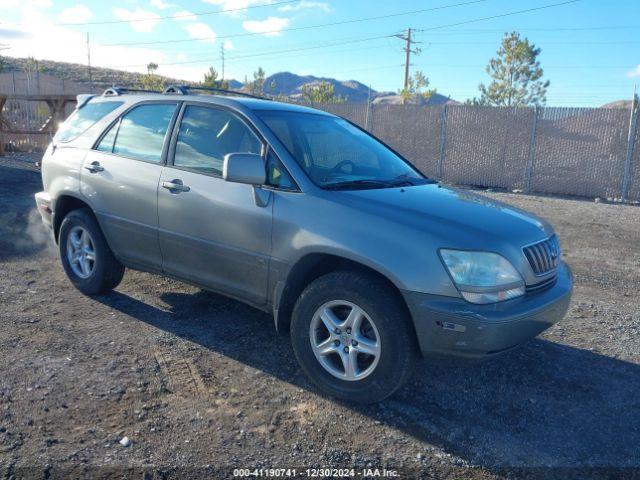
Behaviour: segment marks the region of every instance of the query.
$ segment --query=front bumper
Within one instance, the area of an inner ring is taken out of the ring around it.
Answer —
[[[53,213],[52,210],[52,200],[50,195],[46,191],[42,191],[35,194],[35,198],[37,209],[41,216],[43,222],[47,227],[52,228]]]
[[[481,358],[505,351],[537,335],[550,327],[564,317],[569,307],[573,284],[573,278],[570,268],[562,262],[558,268],[557,278],[554,284],[546,290],[535,293],[528,293],[519,298],[489,305],[479,305],[470,303],[461,298],[447,297],[407,291],[402,292],[412,315],[421,351],[426,356],[438,356],[442,355],[472,358]]]

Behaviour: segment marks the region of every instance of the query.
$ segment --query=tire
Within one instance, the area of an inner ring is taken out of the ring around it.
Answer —
[[[101,293],[115,288],[122,280],[125,268],[113,255],[96,220],[89,209],[78,209],[68,213],[61,224],[58,243],[61,261],[66,274],[73,285],[84,294],[89,295]],[[84,254],[84,260],[77,260],[82,254]],[[82,247],[73,247],[78,244]]]
[[[378,402],[393,394],[411,375],[418,353],[416,338],[408,313],[401,301],[385,282],[372,275],[349,271],[338,271],[322,276],[311,283],[303,292],[296,303],[292,314],[291,335],[294,353],[302,369],[308,378],[324,392],[339,399],[361,404]],[[360,325],[358,331],[340,330],[339,334],[328,335],[329,325],[336,326],[335,320],[342,321],[341,325],[357,325],[358,317]],[[363,353],[363,349],[378,356]],[[353,317],[356,323],[348,322]],[[327,308],[333,315],[327,314]]]

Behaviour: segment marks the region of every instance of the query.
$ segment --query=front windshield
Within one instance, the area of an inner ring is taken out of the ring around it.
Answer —
[[[319,114],[284,111],[256,111],[259,116],[283,144],[316,185],[326,189],[345,189],[384,188],[415,185],[427,183],[427,179],[396,154],[374,138],[343,119]]]

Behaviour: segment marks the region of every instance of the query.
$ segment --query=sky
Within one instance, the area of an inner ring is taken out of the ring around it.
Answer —
[[[547,95],[547,105],[596,106],[620,99],[631,99],[635,83],[640,83],[640,0],[422,0],[391,1],[387,0],[127,0],[98,1],[58,0],[0,0],[0,55],[87,63],[87,33],[92,65],[144,72],[149,61],[159,64],[158,74],[188,80],[200,80],[211,65],[221,72],[221,47],[225,56],[225,78],[246,79],[260,66],[268,75],[281,71],[359,81],[378,91],[396,91],[402,87],[404,71],[403,41],[395,36],[410,28],[421,52],[411,57],[411,72],[422,71],[439,93],[461,101],[478,95],[478,84],[489,80],[484,68],[497,49],[504,32],[516,30],[542,50],[539,59],[546,79],[551,82]]]

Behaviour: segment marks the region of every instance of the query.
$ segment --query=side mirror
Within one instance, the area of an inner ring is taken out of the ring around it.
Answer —
[[[224,156],[223,171],[223,176],[224,180],[231,182],[248,184],[253,185],[263,185],[266,181],[266,173],[264,161],[261,155],[250,153],[231,153]]]

